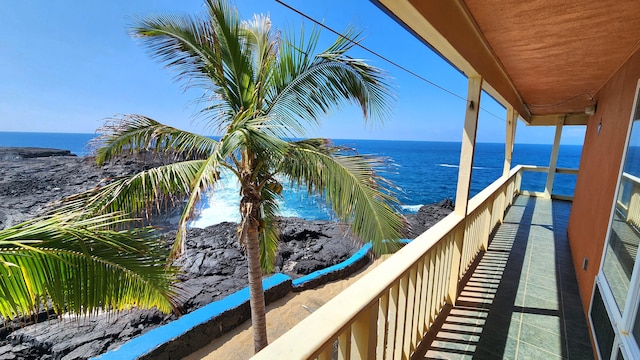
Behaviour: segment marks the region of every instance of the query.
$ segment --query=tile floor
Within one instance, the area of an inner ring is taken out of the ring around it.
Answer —
[[[593,353],[579,295],[566,232],[571,203],[567,202],[520,196],[510,208],[485,253],[462,290],[456,305],[451,311],[431,344],[424,344],[416,354],[421,359],[593,359]]]

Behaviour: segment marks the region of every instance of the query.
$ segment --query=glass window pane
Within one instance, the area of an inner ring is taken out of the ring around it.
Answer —
[[[640,311],[636,316],[635,321],[633,327],[633,335],[636,340],[636,344],[640,344]]]
[[[640,102],[639,100],[634,113],[634,120],[622,176],[618,192],[613,220],[603,266],[603,271],[621,313],[624,311],[626,299],[628,294],[631,277],[636,259],[640,235]]]

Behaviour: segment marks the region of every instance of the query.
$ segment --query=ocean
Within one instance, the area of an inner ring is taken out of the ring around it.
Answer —
[[[393,165],[386,171],[385,176],[396,184],[402,190],[398,193],[403,213],[414,213],[423,205],[438,202],[446,198],[455,199],[456,184],[461,143],[449,142],[371,140],[361,140],[335,139],[334,144],[352,147],[362,154],[373,154],[391,159]],[[203,227],[225,221],[238,221],[238,186],[230,176],[224,176],[221,188],[203,198],[200,205],[200,215],[191,222],[192,227]],[[36,133],[0,132],[0,146],[18,147],[27,146],[67,149],[79,156],[89,155],[87,143],[95,134]],[[471,197],[501,176],[503,168],[505,145],[497,143],[478,143],[476,149],[472,176]],[[311,220],[322,220],[331,219],[331,214],[322,200],[308,197],[302,192],[285,187],[283,192],[284,200],[281,206],[281,216],[296,216]],[[548,166],[552,145],[515,144],[512,165],[520,164]],[[578,169],[582,147],[578,145],[561,145],[557,167]],[[556,174],[553,193],[572,196],[576,179],[576,175]],[[534,191],[543,191],[546,179],[546,173],[525,172],[521,188]]]

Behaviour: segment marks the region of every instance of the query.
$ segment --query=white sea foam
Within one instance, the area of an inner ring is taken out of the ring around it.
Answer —
[[[240,222],[239,206],[240,200],[239,194],[240,186],[236,178],[231,174],[227,173],[223,173],[220,180],[217,182],[213,191],[207,191],[202,198],[201,208],[198,217],[191,221],[189,225],[191,227],[202,228],[224,222]],[[301,217],[301,213],[295,208],[296,202],[288,205],[286,200],[279,208],[279,215],[287,217]],[[294,198],[298,198],[297,189],[285,189],[285,195]]]
[[[436,164],[436,166],[445,167],[455,168],[459,168],[459,165],[447,164]],[[482,170],[491,169],[487,167],[475,166],[474,165],[473,169],[478,170]]]
[[[235,177],[223,174],[220,180],[216,185],[215,189],[206,193],[203,199],[204,204],[197,218],[190,222],[190,227],[202,228],[227,221],[232,222],[240,222],[239,207],[240,200],[239,195],[239,184]]]
[[[412,213],[418,212],[418,210],[423,206],[421,205],[401,205],[401,208],[406,211],[409,212],[414,212]]]
[[[300,217],[300,215],[296,210],[291,208],[281,207],[280,210],[280,215],[284,217]]]

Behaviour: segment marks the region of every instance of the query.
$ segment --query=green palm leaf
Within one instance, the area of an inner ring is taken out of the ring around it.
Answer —
[[[201,183],[196,181],[201,168],[207,164],[207,160],[190,160],[161,166],[140,172],[129,177],[123,177],[105,185],[79,194],[73,195],[63,200],[61,204],[52,211],[59,212],[72,212],[83,211],[86,215],[111,213],[117,211],[122,211],[128,214],[149,218],[154,214],[175,206],[188,197],[194,191],[193,186],[212,186],[209,182]]]
[[[213,139],[167,126],[147,117],[139,115],[127,115],[120,118],[110,119],[98,132],[103,133],[95,140],[99,145],[96,156],[96,161],[99,165],[115,157],[127,154],[135,154],[143,151],[155,153],[169,153],[181,159],[206,158],[215,152],[218,143]]]
[[[147,308],[156,307],[162,311],[168,312],[177,308],[179,291],[175,286],[175,268],[166,266],[168,251],[155,237],[151,228],[142,228],[116,231],[110,228],[131,220],[118,213],[84,219],[76,214],[63,216],[59,215],[33,220],[0,231],[0,315],[7,319],[36,312],[51,305],[56,313],[70,312],[85,315],[101,310],[116,311],[136,307]]]
[[[345,52],[355,45],[341,36],[328,49],[314,57],[307,55],[314,49],[319,35],[313,31],[305,52],[301,39],[297,46],[295,38],[286,39],[280,43],[279,66],[274,69],[273,86],[266,101],[269,107],[265,110],[268,119],[278,123],[291,131],[290,137],[301,137],[306,133],[304,124],[316,125],[319,118],[349,102],[358,105],[361,109],[365,120],[369,118],[382,120],[387,116],[390,106],[391,93],[386,74],[378,68],[371,66],[363,61],[346,56]],[[359,41],[359,34],[351,28],[344,37],[354,38],[355,42]]]
[[[293,184],[305,185],[309,193],[324,197],[336,215],[343,221],[350,223],[354,234],[367,242],[371,242],[375,253],[380,254],[396,251],[398,243],[394,241],[400,238],[406,223],[395,207],[398,202],[394,194],[394,189],[392,184],[379,175],[380,167],[386,163],[380,158],[362,155],[345,154],[346,149],[332,146],[324,139],[310,139],[291,144],[290,153],[280,165],[279,170],[289,178]]]

